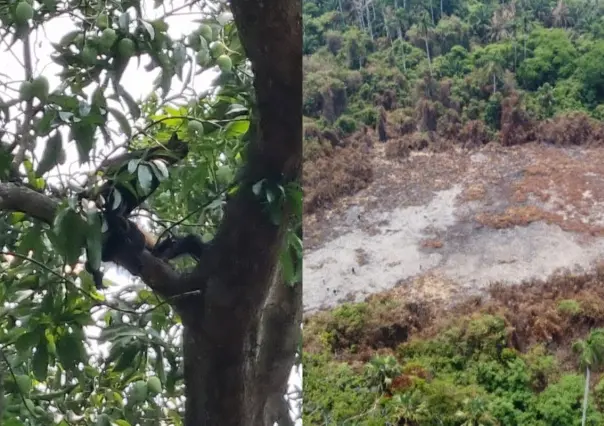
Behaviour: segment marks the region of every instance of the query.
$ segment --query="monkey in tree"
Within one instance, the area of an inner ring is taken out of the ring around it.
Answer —
[[[188,145],[177,137],[175,132],[168,143],[164,145],[130,152],[126,154],[106,161],[99,168],[105,172],[106,180],[99,188],[81,193],[80,198],[92,199],[100,203],[100,207],[107,231],[103,234],[101,249],[101,262],[115,262],[117,257],[127,258],[137,264],[141,253],[145,250],[164,260],[170,260],[187,254],[199,261],[207,245],[198,236],[190,234],[183,237],[175,237],[169,236],[159,243],[155,236],[144,230],[129,218],[130,214],[146,200],[158,188],[160,181],[156,173],[162,173],[162,167],[172,165],[185,158],[188,153]],[[103,273],[90,263],[90,251],[88,251],[88,259],[85,265],[86,269],[92,276],[97,289],[103,289]],[[144,186],[139,181],[137,172],[139,167],[149,167],[150,181]],[[132,161],[137,162],[133,166]]]

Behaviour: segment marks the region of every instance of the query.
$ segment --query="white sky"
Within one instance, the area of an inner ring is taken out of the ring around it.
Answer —
[[[69,17],[54,19],[46,24],[43,31],[33,38],[32,46],[34,77],[43,75],[49,80],[51,92],[62,83],[56,75],[62,69],[49,58],[53,50],[49,42],[58,42],[66,33],[75,29],[73,22]],[[138,102],[146,97],[153,91],[153,82],[159,73],[159,68],[149,73],[142,68],[149,62],[149,58],[142,58],[141,67],[137,69],[137,60],[131,60],[121,80],[122,85]],[[14,81],[8,87],[17,90],[25,77],[22,65],[23,45],[18,40],[9,51],[6,43],[0,44],[0,62],[2,66],[0,81]],[[190,14],[187,8],[166,20],[169,25],[168,33],[174,39],[190,34],[199,24],[192,21],[202,17]],[[189,85],[199,94],[210,88],[213,77],[218,73],[214,70],[210,70],[194,77]],[[106,278],[118,284],[107,292],[107,297],[129,283],[128,275],[114,267],[106,269]],[[88,169],[78,164],[77,151],[73,142],[66,146],[67,162],[61,167],[66,173]],[[143,1],[143,14],[151,21],[162,16],[166,13],[163,8],[153,9],[153,0]],[[302,370],[293,368],[288,393],[301,388]],[[116,145],[126,140],[124,135],[119,135],[119,126],[113,121],[110,125]],[[0,87],[0,95],[4,100],[14,98],[16,91]],[[302,425],[299,406],[292,401],[293,418],[297,418],[296,425]],[[170,96],[178,93],[182,87],[182,83],[174,76]],[[45,143],[39,143],[36,148],[36,156],[38,159],[44,148]],[[186,3],[182,0],[174,0],[169,11]],[[108,350],[107,344],[102,347],[97,345],[95,350],[107,354]],[[98,335],[98,329],[90,328],[90,335]],[[226,21],[233,20],[230,15],[220,17]],[[86,93],[92,93],[94,87],[86,88]],[[90,341],[93,347],[95,342]],[[123,112],[128,112],[124,107]]]

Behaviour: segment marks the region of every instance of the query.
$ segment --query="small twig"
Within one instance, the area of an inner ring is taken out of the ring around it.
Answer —
[[[15,372],[14,371],[4,351],[4,347],[0,347],[0,353],[15,383],[18,383]],[[34,418],[38,417],[30,408],[26,402],[26,400],[25,396],[21,390],[19,388],[19,394],[23,403],[29,412]]]
[[[133,310],[125,309],[105,301],[100,301],[96,298],[89,292],[77,286],[77,284],[72,280],[55,271],[44,264],[35,259],[29,257],[25,255],[11,251],[3,250],[0,254],[8,255],[20,258],[31,262],[50,273],[86,296],[92,300],[98,305],[105,306],[112,309],[122,312],[130,314],[139,314],[141,313]]]

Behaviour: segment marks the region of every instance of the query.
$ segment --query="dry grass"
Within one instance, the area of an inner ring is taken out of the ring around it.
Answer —
[[[369,298],[362,308],[354,310],[354,316],[334,318],[331,312],[321,312],[305,320],[304,351],[316,352],[325,347],[322,337],[326,331],[333,336],[332,345],[339,359],[365,362],[378,352],[389,352],[412,337],[429,338],[463,318],[472,315],[489,314],[501,316],[507,323],[509,346],[524,352],[536,343],[546,343],[564,364],[571,362],[567,348],[575,340],[583,337],[594,327],[604,327],[604,267],[599,266],[594,273],[576,274],[561,272],[546,280],[533,280],[514,286],[495,284],[491,287],[487,298],[473,297],[451,308],[447,308],[443,300],[427,301],[413,297],[406,297],[404,292],[395,289]],[[573,313],[559,308],[562,301],[574,301],[581,308]],[[346,321],[350,318],[357,318],[356,327],[346,327]]]
[[[600,219],[604,213],[602,203],[604,199],[604,152],[600,149],[589,149],[573,152],[564,151],[558,148],[540,146],[529,151],[535,162],[523,170],[523,176],[512,184],[511,202],[515,204],[533,203],[530,205],[525,205],[512,211],[506,212],[506,218],[497,218],[496,223],[508,222],[513,224],[517,222],[541,220],[558,225],[564,230],[600,236],[604,234],[604,222]]]
[[[349,146],[343,148],[337,147],[332,150],[326,151],[324,155],[305,162],[303,172],[304,202],[305,214],[311,213],[317,209],[328,207],[335,200],[346,195],[350,195],[366,187],[373,178],[373,170],[366,146]]]
[[[468,202],[471,201],[476,201],[483,200],[487,193],[485,185],[481,183],[477,183],[475,184],[471,184],[464,189],[460,197],[462,201]]]
[[[370,260],[368,253],[363,249],[362,248],[359,248],[355,249],[356,260],[358,265],[361,266],[368,264]]]
[[[438,249],[442,248],[444,244],[441,240],[437,239],[425,239],[420,242],[420,246],[423,248],[428,249]]]
[[[485,226],[497,229],[509,228],[516,226],[526,226],[533,222],[541,221],[545,221],[549,223],[556,223],[559,216],[552,213],[547,212],[536,206],[528,205],[522,206],[513,206],[508,208],[502,213],[480,213],[476,215],[475,220]]]

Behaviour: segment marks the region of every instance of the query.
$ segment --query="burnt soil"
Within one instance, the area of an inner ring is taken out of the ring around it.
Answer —
[[[532,143],[513,147],[505,147],[495,144],[471,152],[456,150],[438,153],[414,153],[405,159],[387,158],[383,145],[377,143],[365,158],[372,163],[373,178],[361,191],[338,199],[330,206],[304,216],[304,307],[306,312],[332,307],[344,301],[361,300],[371,294],[386,292],[397,293],[416,300],[449,304],[486,294],[492,282],[515,284],[534,279],[544,279],[563,269],[579,272],[590,271],[604,254],[604,148],[557,147]]]

